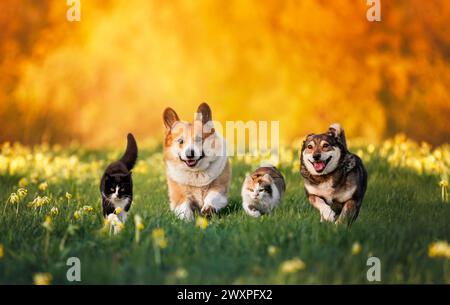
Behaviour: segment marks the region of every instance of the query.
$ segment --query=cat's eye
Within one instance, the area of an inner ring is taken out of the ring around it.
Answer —
[[[250,188],[246,189],[251,192],[255,191],[254,190]]]
[[[313,147],[310,143],[307,147],[308,149],[312,149]]]
[[[184,142],[183,138],[179,138],[177,141],[179,145],[180,143],[180,145],[184,143]]]
[[[113,188],[109,189],[113,192],[116,190]]]
[[[328,148],[329,146],[329,144],[328,143],[324,143],[323,146],[323,148]]]

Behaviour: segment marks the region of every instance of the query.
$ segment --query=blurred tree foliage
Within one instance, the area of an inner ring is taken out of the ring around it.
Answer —
[[[213,107],[213,117],[220,120],[280,120],[282,137],[286,142],[312,131],[322,131],[333,121],[341,121],[350,136],[362,136],[374,141],[401,131],[416,139],[437,143],[448,142],[450,107],[450,35],[448,29],[450,2],[437,0],[381,1],[382,21],[371,23],[366,20],[366,0],[327,1],[323,0],[268,1],[246,0],[217,1],[213,0],[147,1],[82,1],[81,22],[68,23],[65,1],[26,1],[2,0],[0,6],[0,140],[17,140],[29,143],[46,141],[63,143],[75,139],[90,145],[104,145],[130,130],[141,136],[160,136],[162,131],[161,113],[168,104],[177,109],[188,120],[197,104],[207,100]]]

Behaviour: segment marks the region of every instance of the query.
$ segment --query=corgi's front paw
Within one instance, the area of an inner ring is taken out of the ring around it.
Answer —
[[[209,216],[216,212],[216,209],[210,204],[206,204],[202,207],[201,212],[201,214],[207,216]]]
[[[194,219],[194,213],[192,209],[191,205],[189,202],[185,202],[173,208],[173,211],[178,218],[187,221],[193,221]]]
[[[201,213],[207,215],[218,212],[227,205],[227,197],[221,193],[216,191],[210,191],[207,195],[204,200],[204,204],[201,210]]]

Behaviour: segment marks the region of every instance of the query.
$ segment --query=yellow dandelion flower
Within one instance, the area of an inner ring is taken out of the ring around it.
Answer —
[[[59,213],[59,211],[57,207],[52,207],[51,211],[50,209],[50,214],[54,216],[58,215]]]
[[[164,229],[160,228],[157,228],[152,231],[152,237],[154,242],[158,247],[162,249],[167,247],[168,243],[166,238],[165,237],[165,233]]]
[[[196,226],[203,230],[205,230],[208,226],[208,220],[204,217],[198,217],[196,220]]]
[[[450,259],[450,246],[447,241],[440,241],[432,243],[429,247],[428,252],[429,257],[434,258],[438,258],[440,257]]]
[[[444,179],[439,182],[439,186],[445,188],[443,187],[448,187],[448,181]]]
[[[268,253],[271,257],[275,257],[278,254],[279,250],[276,246],[275,246],[272,245],[268,247]]]
[[[360,254],[360,253],[362,250],[361,244],[359,242],[355,242],[352,246],[352,255],[356,255]]]
[[[19,199],[22,199],[27,196],[28,192],[27,189],[23,188],[19,188],[17,191],[17,195],[21,198]]]
[[[141,231],[144,229],[144,224],[142,223],[142,219],[139,215],[135,215],[134,217],[135,227],[136,225],[136,230]]]
[[[11,204],[15,204],[19,203],[20,199],[19,195],[18,195],[15,193],[11,193],[8,199],[8,202]]]
[[[72,197],[72,194],[71,194],[67,192],[66,191],[65,196],[69,201]]]
[[[118,215],[122,212],[122,208],[121,207],[117,207],[114,211],[114,214]]]
[[[35,285],[50,285],[52,281],[52,275],[49,273],[38,273],[33,276],[33,281]]]
[[[3,258],[4,254],[4,248],[3,244],[0,244],[0,259]]]
[[[183,279],[187,278],[188,274],[187,270],[184,268],[180,268],[182,267],[178,268],[175,272],[175,277],[178,279]]]
[[[165,233],[164,229],[160,228],[157,228],[152,231],[152,235],[153,239],[163,238],[165,237]]]
[[[295,259],[288,260],[282,263],[280,267],[281,272],[286,274],[290,274],[295,273],[305,268],[305,264],[302,260],[298,258],[293,258]]]
[[[52,229],[52,220],[50,216],[46,216],[45,220],[42,225],[46,230],[51,231]]]
[[[50,201],[50,199],[46,196],[42,197],[38,196],[30,203],[29,204],[30,207],[38,208],[43,206],[44,205],[49,203]]]
[[[20,179],[18,183],[19,187],[22,188],[26,188],[24,187],[28,186],[29,183],[27,178],[24,177]]]
[[[73,217],[77,220],[81,218],[82,216],[82,212],[79,210],[78,210],[74,212]]]
[[[93,210],[94,210],[92,206],[86,205],[87,206],[83,206],[83,211],[89,213],[89,212],[93,212]]]
[[[42,182],[44,183],[40,183],[38,187],[39,190],[43,192],[47,190],[48,186],[48,183],[46,182]]]

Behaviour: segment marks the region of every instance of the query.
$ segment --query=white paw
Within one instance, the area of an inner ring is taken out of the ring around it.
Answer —
[[[227,205],[227,197],[224,195],[216,191],[210,191],[206,196],[204,199],[204,204],[201,210],[202,214],[205,213],[214,212],[218,212]]]
[[[321,222],[326,221],[330,222],[334,222],[335,220],[336,215],[334,211],[328,205],[324,205],[320,208]]]
[[[179,219],[187,221],[193,221],[194,219],[194,213],[189,202],[185,202],[172,209],[175,214]]]
[[[245,211],[247,215],[254,217],[260,217],[262,215],[261,212],[255,209],[252,209],[247,206],[249,205],[244,205],[244,211]]]

